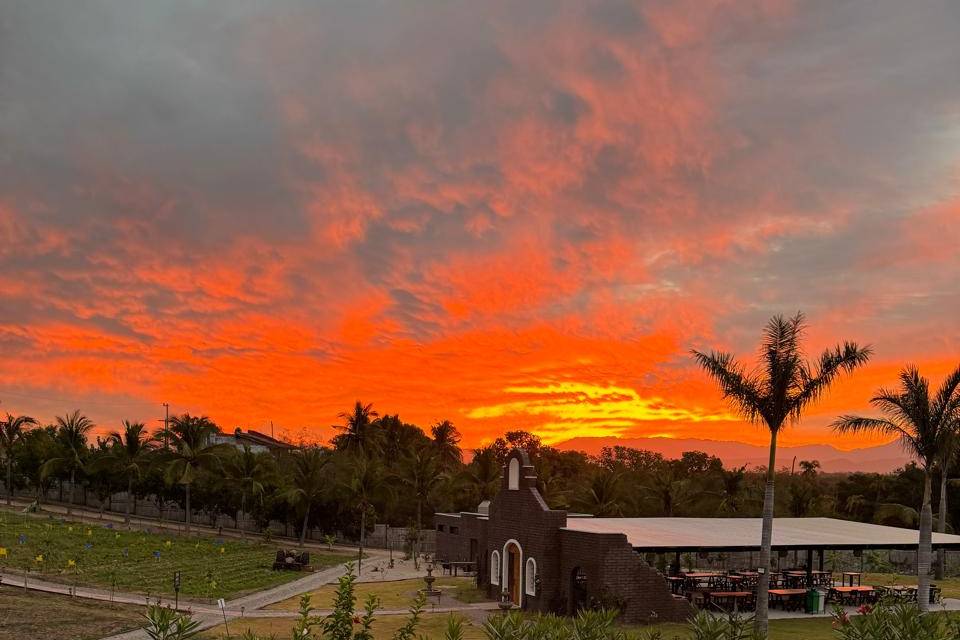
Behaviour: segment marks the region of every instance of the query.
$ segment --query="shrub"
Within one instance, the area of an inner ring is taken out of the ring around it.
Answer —
[[[882,602],[874,607],[863,609],[862,615],[850,617],[840,608],[835,609],[833,615],[833,626],[841,640],[956,640],[960,635],[960,621],[942,615],[921,613],[915,605],[908,603],[887,604]]]
[[[752,617],[744,617],[738,614],[732,614],[726,617],[712,615],[704,611],[699,611],[690,623],[691,640],[763,640],[755,633]]]
[[[144,615],[146,622],[144,629],[150,640],[190,640],[199,636],[199,622],[191,620],[189,616],[181,614],[170,608],[153,604]]]

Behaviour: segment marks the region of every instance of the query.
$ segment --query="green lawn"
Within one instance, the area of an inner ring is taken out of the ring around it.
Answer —
[[[179,537],[171,534],[124,530],[122,525],[94,525],[87,523],[69,522],[47,516],[24,515],[0,510],[0,566],[6,572],[22,573],[26,569],[36,577],[68,584],[85,585],[156,595],[162,594],[173,595],[173,572],[181,571],[181,598],[207,600],[233,597],[286,582],[302,575],[296,572],[270,570],[277,547],[259,542],[205,537]],[[345,555],[311,552],[311,562],[314,567],[330,566],[349,559]]]

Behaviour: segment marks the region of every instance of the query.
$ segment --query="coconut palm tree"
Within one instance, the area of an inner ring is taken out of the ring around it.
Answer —
[[[918,599],[921,610],[929,610],[929,597],[932,533],[932,474],[944,461],[945,451],[952,445],[960,416],[960,367],[948,376],[934,397],[930,397],[929,381],[921,376],[918,369],[911,365],[900,371],[900,390],[880,389],[870,402],[884,416],[879,418],[843,415],[834,422],[833,427],[838,433],[875,433],[898,437],[904,448],[915,456],[924,472],[924,488],[920,520],[918,562]]]
[[[590,482],[574,502],[574,508],[599,517],[615,517],[622,516],[625,501],[622,489],[622,471],[602,469],[594,475]]]
[[[304,515],[300,538],[300,546],[304,544],[307,531],[311,508],[312,504],[320,498],[325,488],[327,478],[326,469],[331,459],[326,450],[318,447],[312,447],[299,450],[292,455],[293,462],[289,479],[290,485],[284,494],[285,499],[292,505],[303,509]]]
[[[674,461],[668,461],[663,464],[659,470],[648,477],[645,483],[639,486],[645,498],[653,501],[657,508],[660,515],[670,517],[677,515],[677,510],[693,501],[701,495],[694,483],[693,479]]]
[[[191,530],[191,487],[201,469],[221,468],[223,457],[232,450],[231,444],[210,444],[211,437],[219,431],[215,423],[205,416],[194,416],[184,414],[171,419],[169,429],[165,432],[161,429],[161,435],[165,435],[172,448],[162,451],[160,459],[164,466],[165,481],[168,485],[179,484],[184,487],[185,497],[185,530],[188,535]]]
[[[401,485],[407,488],[416,501],[416,518],[417,542],[419,543],[423,527],[422,516],[423,506],[429,499],[431,494],[448,476],[443,470],[439,454],[430,449],[418,448],[409,453],[401,459],[398,472],[393,475]],[[419,545],[415,552],[419,554]]]
[[[49,476],[56,472],[69,472],[70,488],[69,501],[67,507],[67,516],[72,515],[72,506],[75,500],[76,471],[82,470],[87,451],[87,436],[94,426],[94,422],[77,410],[72,413],[56,417],[56,440],[61,449],[61,454],[47,461],[43,467],[43,476]]]
[[[338,413],[338,417],[345,421],[340,425],[334,426],[343,432],[334,438],[334,443],[337,449],[344,449],[351,452],[359,452],[365,455],[369,455],[376,452],[379,448],[378,435],[374,428],[373,419],[378,417],[378,413],[373,408],[372,403],[364,404],[358,400],[351,411]]]
[[[245,537],[245,532],[240,519],[246,512],[247,496],[262,501],[265,484],[274,472],[273,458],[266,454],[258,454],[251,451],[249,445],[244,445],[243,450],[235,450],[231,455],[227,456],[224,465],[224,478],[240,492],[241,500],[240,510],[237,516],[237,525],[241,532],[241,537]]]
[[[0,454],[2,454],[6,470],[7,505],[11,505],[13,489],[13,476],[14,448],[22,438],[27,427],[38,424],[33,418],[25,415],[14,416],[8,413],[4,421],[0,421]]]
[[[476,491],[480,501],[491,500],[498,492],[501,480],[502,466],[497,456],[497,451],[491,446],[474,449],[474,456],[472,461],[464,467],[459,476],[467,485],[473,487]]]
[[[346,495],[346,501],[354,506],[360,514],[360,544],[358,552],[358,574],[360,574],[365,543],[366,529],[366,517],[373,507],[374,500],[392,492],[391,487],[384,482],[384,472],[380,462],[375,459],[357,455],[350,467],[350,473],[347,479],[340,485]]]
[[[714,493],[719,497],[717,512],[723,514],[735,515],[742,512],[747,481],[746,464],[729,470],[722,470],[719,482],[720,490]]]
[[[764,424],[770,433],[769,461],[767,466],[762,525],[760,563],[764,570],[759,579],[755,625],[758,634],[766,635],[768,630],[768,600],[770,557],[772,539],[777,436],[786,423],[798,421],[806,408],[823,395],[840,374],[853,371],[868,360],[871,350],[850,341],[823,352],[815,365],[808,362],[801,346],[806,324],[802,314],[798,313],[790,319],[777,315],[769,321],[763,333],[758,367],[749,372],[728,353],[692,351],[695,360],[718,384],[723,395],[742,416],[751,422]]]
[[[432,426],[431,431],[433,438],[433,445],[439,457],[440,462],[444,468],[450,469],[458,467],[462,462],[462,452],[459,445],[462,438],[461,434],[449,420],[444,420]]]
[[[139,481],[149,463],[152,454],[156,447],[156,441],[148,435],[145,425],[141,422],[134,422],[123,420],[123,432],[114,431],[109,434],[107,440],[110,447],[108,454],[100,460],[98,464],[120,472],[127,479],[127,497],[125,511],[124,523],[129,525],[131,517],[131,509],[133,501],[133,488],[134,482]]]

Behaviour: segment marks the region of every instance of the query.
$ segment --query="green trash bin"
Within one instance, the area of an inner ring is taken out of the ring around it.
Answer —
[[[819,612],[819,604],[820,592],[816,589],[811,588],[806,595],[806,613],[811,614]]]

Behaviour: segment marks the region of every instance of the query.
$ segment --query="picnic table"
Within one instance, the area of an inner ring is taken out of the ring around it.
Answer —
[[[904,601],[916,601],[918,588],[916,585],[882,585],[875,588],[880,596],[887,597],[891,597],[897,600]]]
[[[830,593],[831,597],[841,604],[859,605],[866,601],[874,599],[876,590],[872,586],[866,585],[860,585],[856,586],[839,586],[831,588]]]
[[[779,603],[784,610],[797,610],[803,606],[807,590],[805,589],[772,589],[768,592],[770,600],[770,606],[774,607]]]
[[[807,586],[807,571],[787,571],[783,573],[785,583],[788,588],[797,588]]]
[[[709,602],[716,605],[719,608],[725,611],[731,611],[735,613],[739,610],[744,608],[744,605],[748,604],[754,593],[747,591],[718,591],[708,593]]]
[[[861,585],[861,581],[862,575],[860,572],[843,572],[842,575],[842,581],[841,579],[842,586],[854,586],[854,580],[856,581],[856,585],[859,586]],[[849,577],[849,585],[847,584]]]
[[[714,587],[717,580],[723,577],[723,574],[715,572],[690,572],[683,575],[686,589],[698,589]]]

